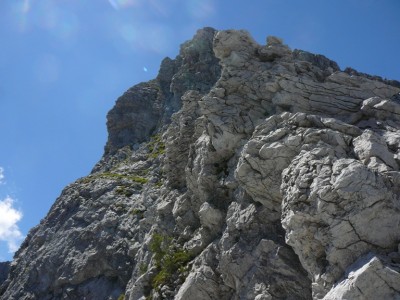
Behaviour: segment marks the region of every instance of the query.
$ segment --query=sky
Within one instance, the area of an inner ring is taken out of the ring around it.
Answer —
[[[90,173],[93,166],[101,157],[107,137],[106,115],[123,92],[135,84],[155,77],[162,59],[167,56],[174,58],[178,53],[180,44],[194,35],[197,29],[208,26],[218,29],[247,29],[260,44],[265,44],[266,35],[274,35],[282,38],[293,49],[297,48],[324,55],[336,61],[343,70],[348,65],[359,71],[400,81],[399,53],[400,49],[400,1],[396,0],[225,0],[0,0],[0,261],[9,260],[31,228],[39,223],[66,185]]]

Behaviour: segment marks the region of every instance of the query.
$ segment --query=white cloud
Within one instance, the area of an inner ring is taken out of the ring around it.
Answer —
[[[23,238],[23,236],[17,224],[21,220],[23,215],[21,211],[13,207],[14,201],[11,197],[7,197],[3,200],[0,200],[0,242],[3,241],[7,243],[8,249],[10,253],[15,252],[18,248]]]

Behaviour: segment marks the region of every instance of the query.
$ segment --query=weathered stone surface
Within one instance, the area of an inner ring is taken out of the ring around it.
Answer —
[[[163,59],[157,79],[132,87],[120,98],[108,115],[109,137],[103,157],[89,176],[78,180],[66,188],[41,223],[31,231],[11,264],[9,275],[0,288],[0,300],[19,299],[181,299],[399,299],[400,185],[400,124],[399,87],[395,82],[349,70],[342,72],[336,63],[323,56],[299,50],[292,50],[277,37],[268,37],[266,45],[260,45],[244,30],[217,31],[211,28],[204,28],[182,46],[176,59]]]
[[[358,159],[370,168],[381,172],[385,171],[389,171],[393,170],[398,171],[398,166],[394,158],[394,154],[390,152],[387,146],[385,139],[381,135],[377,134],[370,130],[365,130],[362,135],[354,139],[353,143],[354,147],[354,151]]]
[[[395,121],[400,121],[400,103],[396,102],[389,99],[384,99],[377,97],[373,97],[368,99],[364,100],[361,108],[362,113],[366,116],[369,117],[384,121],[388,119]]]
[[[318,148],[310,152],[307,152],[297,157],[283,175],[282,191],[285,197],[283,204],[283,225],[287,232],[286,239],[298,255],[302,264],[313,277],[315,282],[314,289],[314,296],[320,298],[343,274],[344,270],[360,256],[370,251],[377,251],[390,252],[396,247],[400,237],[398,233],[400,217],[396,196],[391,190],[391,184],[385,177],[380,176],[357,161],[343,158],[336,152],[328,148]],[[391,231],[383,235],[382,228],[391,228]]]
[[[293,52],[293,56],[295,60],[305,61],[309,62],[317,67],[322,70],[330,72],[330,74],[337,71],[340,71],[340,69],[336,62],[333,61],[320,54],[314,54],[306,51],[295,49]]]
[[[351,299],[400,299],[400,270],[399,265],[395,265],[380,258],[372,255],[368,255],[360,259],[346,270],[345,279],[338,283],[323,299],[326,300]]]

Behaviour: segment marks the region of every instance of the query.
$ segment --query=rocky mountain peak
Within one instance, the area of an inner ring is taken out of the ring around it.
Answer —
[[[182,105],[181,98],[186,91],[193,90],[203,93],[207,93],[220,76],[220,67],[212,49],[213,38],[216,30],[211,28],[205,28],[198,31],[193,39],[182,44],[179,55],[174,59],[166,58],[162,61],[159,73],[155,80],[139,84],[129,89],[118,99],[115,106],[107,115],[107,125],[109,136],[106,147],[106,154],[113,153],[125,146],[134,146],[148,140],[150,136],[169,123],[172,114],[178,111]]]
[[[91,174],[67,186],[40,224],[31,230],[15,257],[0,290],[0,299],[108,299],[112,300],[163,299],[396,299],[400,297],[400,189],[400,123],[399,82],[365,74],[349,69],[342,71],[336,63],[322,55],[291,49],[280,38],[268,37],[265,45],[259,45],[247,31],[205,28],[198,31],[192,40],[183,43],[176,59],[167,58],[162,61],[159,74],[155,79],[132,87],[119,98],[107,117],[109,135],[104,155]]]

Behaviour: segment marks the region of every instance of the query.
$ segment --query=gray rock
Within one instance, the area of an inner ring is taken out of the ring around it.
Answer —
[[[398,166],[394,158],[394,154],[390,152],[385,141],[383,137],[377,134],[370,130],[365,130],[362,135],[354,139],[353,143],[354,147],[354,151],[358,159],[366,165],[372,169],[383,172],[393,170],[398,171]]]
[[[164,97],[160,92],[160,87],[157,81],[153,81],[148,83],[142,83],[130,89],[121,96],[112,110],[107,114],[107,125],[109,133],[109,138],[106,147],[106,154],[114,152],[120,148],[142,142],[146,141],[157,125],[161,116]]]
[[[278,37],[268,37],[266,45],[260,45],[244,30],[217,31],[211,28],[204,28],[182,46],[176,59],[163,59],[157,79],[134,86],[119,98],[107,118],[109,136],[103,157],[90,174],[66,187],[41,223],[31,230],[6,272],[8,276],[0,287],[0,299],[110,299],[223,299],[399,299],[400,183],[400,111],[398,99],[400,88],[395,82],[349,70],[342,72],[336,63],[323,56],[289,48]]]
[[[330,73],[337,72],[335,71],[340,71],[340,69],[336,62],[333,61],[320,54],[314,54],[306,51],[295,49],[293,52],[293,57],[298,60],[305,61],[309,62],[324,71],[330,71]]]
[[[7,279],[9,271],[10,266],[10,262],[0,262],[0,286],[1,286],[3,282]]]
[[[388,119],[394,120],[396,121],[400,121],[400,105],[398,102],[387,99],[383,99],[379,97],[373,97],[363,101],[361,109],[362,112],[365,116],[376,119],[381,120],[384,122]]]
[[[400,299],[400,267],[387,262],[376,256],[368,255],[361,258],[354,264],[349,267],[346,271],[346,277],[335,286],[323,299],[326,300],[349,299]]]
[[[188,41],[181,45],[180,53],[174,60],[167,58],[163,60],[157,78],[146,83],[139,84],[131,88],[118,99],[114,107],[107,115],[107,126],[109,135],[104,154],[113,153],[125,146],[131,146],[148,140],[151,134],[155,133],[156,128],[169,123],[171,115],[181,108],[181,98],[186,91],[193,90],[206,93],[216,81],[221,73],[217,58],[213,55],[212,46],[213,37],[216,31],[211,28],[205,28],[198,31],[192,40]]]
[[[343,71],[353,76],[360,76],[378,81],[383,82],[386,84],[387,84],[400,88],[400,82],[396,80],[392,80],[384,79],[382,77],[375,75],[370,75],[365,73],[359,72],[352,68],[348,67]]]

